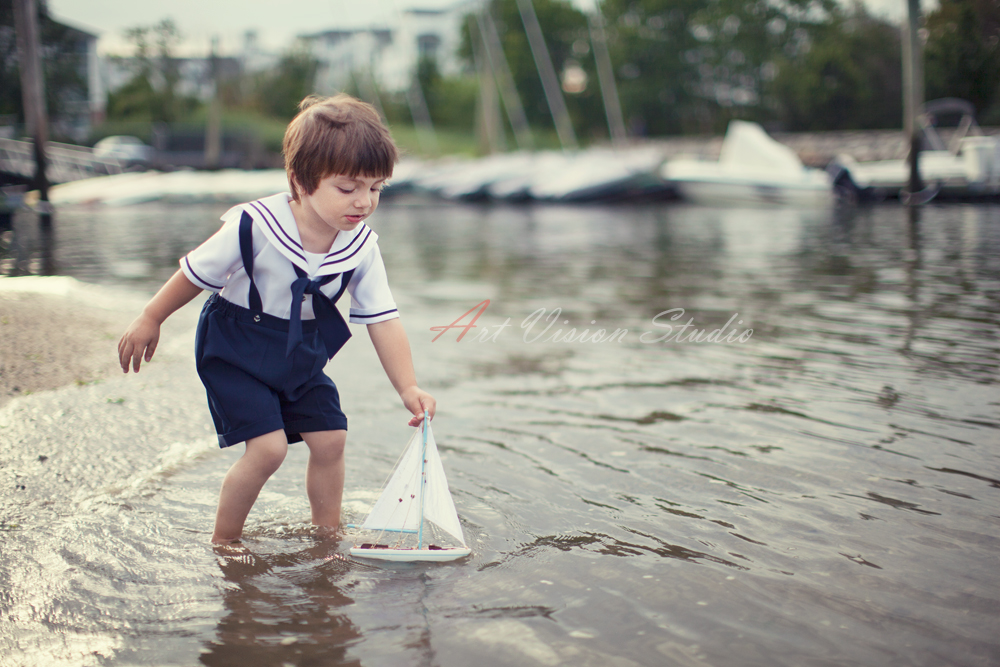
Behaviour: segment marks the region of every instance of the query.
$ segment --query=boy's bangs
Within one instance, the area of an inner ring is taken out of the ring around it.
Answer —
[[[324,161],[321,178],[334,174],[341,174],[354,178],[362,175],[384,179],[391,177],[397,156],[393,146],[386,141],[384,137],[368,128],[352,128],[361,131],[345,132],[341,127],[333,132],[338,135],[334,140],[323,142],[330,149]]]

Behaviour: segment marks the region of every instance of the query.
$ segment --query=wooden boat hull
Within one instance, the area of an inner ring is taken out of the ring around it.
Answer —
[[[471,554],[471,549],[467,547],[431,549],[407,549],[373,548],[354,547],[350,549],[350,553],[353,557],[399,562],[445,562],[459,559]]]

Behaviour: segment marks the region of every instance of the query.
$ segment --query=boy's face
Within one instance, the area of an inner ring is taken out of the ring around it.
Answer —
[[[352,177],[339,174],[331,174],[320,180],[316,189],[311,195],[299,189],[299,198],[301,209],[307,219],[300,221],[310,225],[324,225],[336,231],[352,231],[374,212],[378,206],[381,190],[387,179],[364,175]]]

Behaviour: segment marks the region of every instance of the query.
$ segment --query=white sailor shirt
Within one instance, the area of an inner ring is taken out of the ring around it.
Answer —
[[[377,234],[364,224],[352,231],[340,231],[328,253],[312,271],[289,204],[290,193],[283,193],[233,207],[222,216],[223,226],[211,237],[180,260],[182,271],[193,284],[215,293],[232,303],[249,309],[249,280],[240,257],[239,224],[244,210],[253,220],[254,280],[260,294],[264,313],[289,320],[291,312],[291,285],[298,277],[293,266],[298,266],[312,279],[355,270],[346,288],[351,297],[350,323],[371,324],[398,317],[398,312],[388,285],[385,269],[377,243]],[[301,308],[302,320],[314,319],[311,295],[306,295]],[[321,287],[323,293],[332,298],[340,289],[342,276]]]

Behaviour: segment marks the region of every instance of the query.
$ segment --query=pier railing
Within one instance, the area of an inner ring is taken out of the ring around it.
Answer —
[[[117,159],[95,157],[90,148],[55,142],[47,142],[46,147],[47,168],[46,175],[50,183],[55,184],[68,182],[96,176],[121,173],[124,169]],[[34,146],[31,142],[0,138],[0,172],[24,179],[32,179],[35,172]]]

